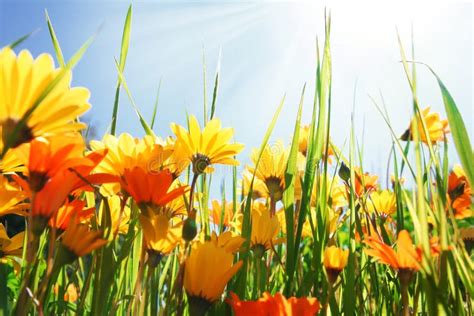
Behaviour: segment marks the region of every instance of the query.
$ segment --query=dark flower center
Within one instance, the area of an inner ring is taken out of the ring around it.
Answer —
[[[22,144],[31,141],[34,137],[32,130],[25,124],[21,126],[18,125],[20,121],[12,118],[8,118],[8,119],[1,123],[2,131],[2,139],[4,146],[8,146],[9,148],[13,148],[17,147]]]

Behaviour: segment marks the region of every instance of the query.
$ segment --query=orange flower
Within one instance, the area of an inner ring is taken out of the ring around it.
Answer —
[[[91,164],[92,162],[83,156],[84,144],[83,140],[80,134],[65,135],[60,135],[48,138],[40,137],[34,139],[28,144],[22,146],[16,150],[16,154],[26,167],[28,172],[28,181],[31,191],[35,192],[40,191],[49,179],[62,170],[86,164]]]
[[[71,202],[67,201],[63,206],[62,205],[56,213],[55,216],[51,217],[48,224],[53,227],[62,231],[66,230],[72,218],[76,216],[80,222],[81,222],[93,216],[96,208],[85,208],[87,202],[80,200],[75,200]]]
[[[224,227],[229,227],[234,217],[233,206],[233,202],[227,202],[223,207],[222,203],[217,200],[212,200],[211,204],[212,204],[211,210],[210,210],[212,222],[218,227],[220,226],[222,221],[223,228]],[[223,214],[223,219],[222,217]]]
[[[377,188],[377,184],[378,176],[376,175],[370,175],[370,174],[366,172],[367,173],[362,174],[360,169],[359,168],[355,168],[355,184],[354,189],[357,196],[360,197],[365,193],[369,193],[376,190]]]
[[[368,236],[364,242],[371,248],[365,250],[367,255],[377,258],[381,263],[389,265],[394,269],[398,271],[401,282],[407,282],[410,280],[413,273],[419,270],[422,257],[420,250],[414,247],[413,242],[407,230],[401,230],[398,236],[397,243],[397,251],[376,237],[372,236]]]
[[[448,181],[448,201],[453,209],[455,218],[461,219],[466,218],[472,216],[472,210],[470,209],[471,203],[471,196],[472,192],[464,171],[460,165],[455,165],[449,176]]]
[[[316,315],[320,308],[320,304],[316,298],[308,298],[304,297],[300,298],[292,297],[287,299],[280,293],[276,293],[273,297],[267,292],[263,293],[263,296],[257,300],[253,301],[241,301],[237,295],[231,292],[231,298],[226,299],[226,301],[232,308],[236,316],[243,316],[247,315],[258,316],[293,316],[291,315],[305,316]]]
[[[181,186],[174,189],[170,190],[173,182],[173,175],[167,170],[149,173],[138,167],[131,169],[125,169],[122,184],[123,189],[134,198],[135,202],[139,205],[140,209],[146,214],[157,206],[162,207],[173,200],[183,195],[188,190],[188,186]]]
[[[105,245],[108,241],[102,238],[103,233],[100,231],[96,231],[90,230],[88,226],[84,224],[81,224],[74,218],[75,223],[69,226],[63,234],[61,240],[61,246],[59,250],[58,259],[60,263],[65,264],[72,262],[79,257],[86,255],[99,248]]]

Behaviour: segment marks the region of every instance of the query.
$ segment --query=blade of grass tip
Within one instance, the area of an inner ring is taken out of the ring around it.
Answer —
[[[262,155],[275,126],[284,103],[286,95],[284,95],[266,131],[258,152],[258,158],[255,164],[255,170],[252,176],[248,192],[243,209],[242,232],[242,236],[245,240],[243,247],[243,249],[250,249],[250,242],[251,230],[250,219],[252,195],[253,186],[255,178],[255,173],[258,168]],[[236,291],[235,291],[239,297],[245,297],[245,289],[247,285],[247,275],[248,257],[249,259],[248,251],[246,251],[241,253],[240,257],[243,261],[243,265],[237,274]]]
[[[121,72],[119,68],[119,63],[118,65],[117,60],[115,60],[115,62],[121,84],[124,88],[129,98],[131,104],[136,113],[139,118],[141,124],[146,134],[151,136],[156,137],[154,133],[151,129],[150,127],[143,117],[132,96],[122,72]]]
[[[440,78],[428,64],[422,64],[426,66],[435,77],[440,88],[448,120],[454,143],[463,167],[467,175],[470,185],[474,187],[474,164],[472,164],[474,157],[472,146],[463,118],[452,96]]]
[[[285,213],[287,236],[286,240],[287,248],[287,258],[291,258],[290,260],[286,259],[286,271],[293,271],[295,262],[293,259],[294,257],[294,225],[295,203],[295,181],[300,181],[297,175],[297,158],[300,127],[306,82],[302,90],[300,101],[298,109],[290,152],[288,159],[287,167],[285,173],[285,189],[283,193],[283,204],[285,209]],[[290,292],[292,287],[291,284],[287,284],[286,288]]]
[[[158,86],[156,98],[155,100],[153,113],[151,123],[151,129],[153,129],[155,121],[157,110],[159,101],[160,89],[161,91],[162,78],[160,78],[159,84]]]
[[[49,31],[54,48],[57,60],[61,68],[65,66],[65,62],[63,54],[61,49],[55,32],[50,18],[47,10],[45,10],[45,14]]]
[[[204,121],[204,125],[206,125],[208,120],[207,113],[207,87],[206,68],[205,49],[203,45],[202,49],[202,53],[203,71],[203,101]]]
[[[127,15],[124,23],[124,27],[122,35],[120,58],[119,68],[121,73],[124,71],[127,57],[130,40],[131,29],[132,13],[132,5],[130,5],[128,9]],[[111,130],[111,134],[115,136],[116,130],[116,126],[118,113],[120,90],[121,81],[119,77],[117,80],[113,111],[112,115]]]
[[[34,31],[24,35],[8,45],[6,45],[12,49],[13,49],[20,45],[21,44],[30,37],[31,37],[39,31],[39,29],[35,29]]]
[[[0,160],[2,158],[14,142],[16,139],[19,133],[23,128],[28,120],[41,103],[55,88],[61,81],[69,72],[78,63],[95,39],[95,38],[102,27],[99,27],[98,31],[89,38],[79,49],[71,58],[65,66],[60,71],[54,79],[50,82],[28,110],[16,125],[10,137],[5,142],[3,151],[0,156]]]
[[[221,58],[221,50],[219,50],[218,64],[217,67],[214,84],[213,97],[211,107],[210,119],[212,120],[214,116],[215,112],[215,108],[217,99],[219,83],[220,76]]]

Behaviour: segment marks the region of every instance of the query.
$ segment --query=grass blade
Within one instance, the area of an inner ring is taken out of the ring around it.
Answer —
[[[57,59],[59,64],[62,69],[65,65],[65,62],[63,54],[61,49],[55,32],[47,10],[45,10],[45,14],[49,31],[54,48],[56,56]]]

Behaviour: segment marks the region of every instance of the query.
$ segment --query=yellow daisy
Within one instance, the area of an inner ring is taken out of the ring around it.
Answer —
[[[221,128],[221,123],[219,119],[215,118],[209,121],[202,130],[195,116],[189,117],[189,132],[183,127],[174,123],[170,126],[177,139],[175,145],[175,151],[182,153],[178,156],[185,158],[180,167],[186,166],[192,163],[194,173],[199,174],[212,171],[210,166],[214,164],[237,165],[240,163],[233,157],[243,150],[244,145],[237,143],[230,144],[230,141],[233,135],[233,128]]]
[[[27,142],[38,136],[44,136],[80,130],[87,125],[74,120],[89,109],[88,101],[90,94],[86,88],[78,87],[71,88],[70,85],[72,76],[70,72],[66,74],[50,93],[44,98],[26,120],[24,126],[17,125],[33,107],[48,86],[60,73],[60,69],[55,67],[53,59],[49,54],[43,54],[34,59],[28,51],[24,50],[17,55],[9,47],[0,50],[0,135],[0,149],[3,153],[5,144],[12,148]]]

